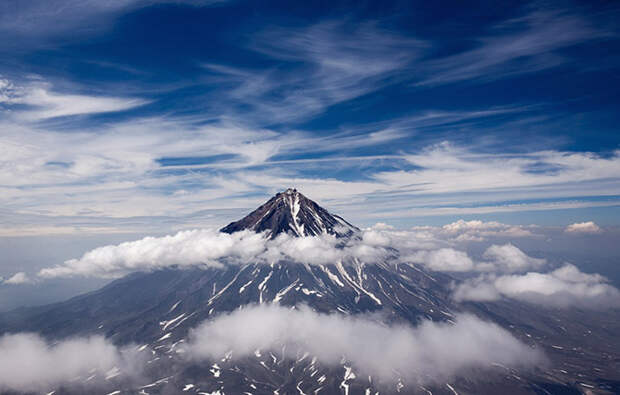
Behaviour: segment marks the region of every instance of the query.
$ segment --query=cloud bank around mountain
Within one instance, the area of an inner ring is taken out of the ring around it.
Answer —
[[[0,337],[0,391],[39,392],[48,392],[63,384],[68,384],[86,381],[89,386],[95,386],[107,377],[120,372],[125,375],[138,375],[143,362],[138,353],[129,348],[118,348],[101,336],[68,339],[53,344],[46,341],[38,335],[29,333],[19,333],[17,334],[6,334]]]
[[[499,271],[512,272],[543,264],[544,260],[529,257],[511,244],[501,246],[493,245],[484,254],[485,261],[475,262],[464,252],[445,247],[438,248],[446,243],[423,232],[373,228],[362,231],[361,237],[349,240],[343,245],[341,240],[329,235],[309,237],[293,237],[283,233],[273,240],[264,234],[246,231],[229,234],[207,229],[184,231],[162,237],[147,237],[140,240],[100,247],[85,253],[80,259],[71,259],[58,266],[42,269],[37,275],[42,278],[82,276],[109,277],[113,279],[134,271],[153,270],[173,266],[211,266],[220,267],[225,264],[236,264],[252,262],[269,263],[288,260],[310,264],[328,264],[353,258],[370,264],[387,258],[424,264],[434,271]],[[401,253],[396,256],[394,249]]]
[[[480,238],[483,229],[485,237],[503,238],[506,231],[524,236],[519,227],[511,227],[502,224],[477,221],[460,221],[441,227],[427,227],[408,230],[396,230],[382,224],[363,230],[358,237],[345,242],[330,235],[310,237],[294,237],[284,234],[270,240],[265,234],[246,231],[229,234],[207,229],[184,231],[162,237],[147,237],[139,240],[95,248],[77,259],[68,260],[62,264],[40,270],[33,281],[24,273],[18,273],[5,282],[15,284],[53,278],[82,276],[86,277],[117,278],[136,271],[150,271],[170,267],[221,267],[232,264],[265,263],[288,261],[317,265],[356,261],[368,263],[383,262],[422,265],[432,271],[456,274],[479,273],[478,277],[461,280],[453,289],[456,301],[495,301],[508,298],[557,307],[579,306],[583,307],[616,306],[620,298],[620,292],[602,276],[586,274],[570,264],[559,267],[550,265],[545,259],[529,256],[512,243],[492,244],[477,257],[472,257],[465,251],[457,249],[466,234],[465,243],[471,242],[472,228]]]
[[[459,315],[453,323],[439,323],[425,321],[416,327],[405,325],[386,325],[363,316],[328,315],[317,313],[304,306],[292,309],[271,305],[261,305],[242,308],[231,313],[203,323],[192,331],[188,342],[184,347],[185,353],[192,359],[220,358],[231,350],[233,358],[242,358],[253,355],[257,349],[282,352],[284,346],[287,358],[306,353],[317,357],[319,362],[330,365],[339,365],[344,358],[356,371],[371,375],[381,380],[389,380],[395,377],[422,382],[452,378],[473,368],[484,368],[496,363],[511,367],[530,368],[544,363],[544,357],[540,352],[519,341],[508,332],[494,324],[483,321],[471,315]]]
[[[80,276],[119,277],[133,271],[145,271],[174,266],[191,266],[220,267],[225,264],[238,264],[256,262],[269,263],[286,260],[310,264],[322,264],[333,263],[348,257],[355,257],[369,262],[374,261],[388,254],[388,250],[379,245],[355,241],[341,248],[337,247],[339,240],[330,235],[311,237],[294,237],[284,234],[272,240],[263,233],[244,231],[229,234],[211,230],[193,230],[179,232],[173,236],[149,237],[136,241],[101,247],[88,252],[79,259],[72,259],[58,266],[41,270],[38,275],[43,278]]]

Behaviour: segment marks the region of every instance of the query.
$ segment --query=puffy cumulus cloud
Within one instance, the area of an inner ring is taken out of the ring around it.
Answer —
[[[534,233],[526,227],[522,226],[510,225],[494,221],[486,222],[479,220],[466,221],[461,219],[457,221],[446,225],[436,230],[445,235],[450,236],[457,241],[483,241],[490,237],[535,237]]]
[[[139,374],[141,363],[140,354],[128,348],[120,349],[100,336],[70,339],[51,344],[35,334],[21,333],[3,335],[0,339],[0,391],[39,392],[48,391],[62,384],[79,381],[80,376],[85,379],[94,375],[95,377],[87,382],[91,385],[97,385],[99,379],[103,380],[107,372],[116,367],[124,374],[133,375]]]
[[[33,282],[25,272],[18,272],[2,282],[2,283],[7,284],[25,284]]]
[[[569,224],[565,229],[565,233],[571,233],[575,234],[580,233],[586,233],[593,234],[602,232],[602,230],[597,224],[592,221],[586,222]]]
[[[478,264],[478,270],[485,270],[507,272],[511,273],[524,271],[533,268],[540,267],[546,263],[546,260],[531,257],[527,255],[521,250],[515,246],[509,243],[510,244],[498,245],[493,245],[486,249],[482,256],[488,261]]]
[[[179,266],[190,265],[221,266],[220,259],[224,258],[249,260],[264,252],[267,240],[263,234],[251,232],[239,232],[232,234],[223,233],[211,230],[189,230],[162,237],[147,237],[140,240],[105,246],[97,248],[86,253],[80,259],[71,259],[55,267],[42,269],[37,275],[45,278],[81,276],[118,277],[133,271],[150,270],[177,265]]]
[[[471,272],[469,271],[508,273],[522,272],[530,269],[540,267],[546,263],[546,260],[531,257],[512,244],[496,245],[494,244],[487,248],[482,255],[483,260],[475,261],[465,252],[451,248],[444,248],[429,250],[420,250],[412,253],[401,258],[402,261],[423,264],[430,270],[444,272]]]
[[[404,325],[386,325],[363,316],[326,315],[317,313],[305,307],[290,309],[272,305],[261,305],[242,308],[228,315],[221,315],[214,320],[205,322],[191,332],[189,340],[182,351],[190,358],[201,359],[219,358],[231,350],[233,358],[241,358],[251,355],[258,349],[286,350],[292,358],[299,352],[307,352],[315,356],[324,364],[339,365],[344,357],[357,369],[381,379],[389,380],[396,376],[414,380],[439,380],[458,375],[471,368],[483,368],[495,363],[515,367],[531,367],[543,362],[543,357],[539,352],[518,341],[507,331],[494,324],[482,321],[472,315],[461,315],[452,323],[438,323],[426,321],[415,327]]]
[[[448,243],[422,227],[409,230],[397,230],[386,224],[379,223],[371,227],[363,230],[360,235],[362,243],[371,246],[399,249],[401,251],[408,251],[422,249],[436,249],[446,245]]]
[[[451,248],[440,248],[442,249],[427,251],[419,251],[405,258],[409,261],[423,264],[428,268],[434,271],[449,272],[464,272],[474,270],[476,266],[471,258],[465,252],[456,250]]]
[[[484,275],[474,279],[467,280],[455,287],[453,297],[459,301],[494,301],[499,300],[503,297],[554,307],[564,308],[574,306],[599,309],[620,306],[620,291],[608,283],[606,278],[598,274],[589,274],[581,272],[576,266],[569,264],[565,265],[548,273],[530,272],[520,275]]]
[[[459,284],[455,285],[452,297],[457,301],[461,302],[465,301],[486,302],[496,301],[501,299],[502,295],[494,285],[494,276],[482,276],[475,278],[466,280]]]

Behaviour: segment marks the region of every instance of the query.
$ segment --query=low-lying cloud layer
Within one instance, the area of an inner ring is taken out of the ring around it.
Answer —
[[[390,253],[384,247],[388,246],[393,240],[370,236],[372,241],[354,240],[344,246],[338,246],[339,240],[330,235],[311,237],[294,237],[283,234],[273,240],[269,239],[266,234],[244,231],[231,234],[223,233],[213,230],[192,230],[179,232],[175,235],[156,238],[149,237],[136,241],[101,247],[86,253],[79,259],[72,259],[59,266],[41,270],[38,275],[43,278],[83,276],[118,277],[133,271],[150,270],[173,266],[212,266],[219,267],[225,264],[256,262],[268,263],[287,260],[311,264],[321,264],[334,263],[348,257],[352,257],[372,262]]]
[[[253,305],[243,307],[228,314],[221,314],[214,319],[205,321],[191,331],[186,342],[178,348],[178,356],[186,362],[207,359],[218,359],[232,351],[232,358],[242,358],[256,354],[256,350],[270,350],[281,358],[298,358],[306,352],[316,357],[319,363],[337,367],[345,361],[357,371],[373,376],[373,382],[398,378],[420,382],[443,380],[498,364],[509,367],[531,369],[546,363],[543,353],[519,341],[508,332],[495,324],[483,321],[471,315],[458,315],[454,321],[441,323],[425,321],[415,327],[404,324],[388,325],[377,320],[378,316],[350,316],[338,314],[320,314],[305,306],[290,309],[276,305]],[[142,353],[132,346],[118,347],[101,336],[74,338],[50,343],[34,333],[5,334],[0,339],[0,391],[37,392],[48,392],[67,385],[109,388],[109,379],[121,375],[122,379],[142,381],[148,353]]]
[[[91,385],[95,385],[106,377],[121,370],[126,373],[134,374],[139,371],[141,364],[137,354],[127,349],[120,349],[100,336],[70,339],[53,344],[49,343],[36,334],[21,333],[3,335],[0,339],[0,392],[10,390],[28,392],[46,392],[56,388],[60,385],[76,381],[83,381],[88,378]]]
[[[607,279],[600,275],[583,273],[576,266],[569,264],[565,265],[548,273],[529,272],[521,275],[484,275],[474,279],[469,279],[456,286],[454,298],[460,301],[494,301],[499,300],[503,297],[555,307],[577,306],[587,308],[604,309],[610,307],[620,307],[620,291],[607,283]]]
[[[504,240],[512,234],[522,237],[538,237],[524,228],[493,222],[471,221],[459,221],[440,227],[419,227],[408,230],[396,230],[382,223],[364,230],[357,237],[346,241],[327,235],[312,237],[294,237],[284,234],[272,240],[265,234],[245,231],[228,234],[213,230],[190,230],[163,237],[148,237],[135,241],[100,247],[85,253],[81,258],[69,260],[60,265],[40,270],[37,279],[78,276],[116,278],[135,271],[148,271],[174,266],[221,267],[228,264],[267,263],[290,261],[318,265],[357,260],[367,263],[390,261],[394,263],[419,264],[432,271],[455,273],[481,273],[478,277],[465,280],[455,285],[453,298],[459,301],[493,301],[508,298],[558,307],[580,306],[585,307],[617,306],[620,293],[601,276],[582,273],[574,266],[567,264],[554,270],[545,259],[531,257],[511,243],[492,244],[477,257],[472,257],[465,251],[456,248],[462,243],[477,242],[479,237],[491,237],[497,240]],[[18,273],[4,282],[15,284],[33,281],[24,273]]]
[[[335,314],[328,315],[316,313],[308,308],[289,309],[273,305],[262,305],[243,308],[204,323],[191,332],[189,341],[184,349],[189,357],[195,359],[220,358],[231,350],[233,358],[241,358],[252,355],[256,350],[272,350],[278,353],[285,349],[289,358],[305,352],[318,357],[319,362],[331,365],[339,365],[344,357],[354,368],[382,379],[392,379],[396,376],[423,381],[447,379],[472,368],[483,368],[495,363],[507,366],[528,368],[541,364],[544,359],[541,353],[518,341],[508,332],[494,324],[482,321],[471,315],[459,315],[453,323],[438,323],[426,321],[414,328],[407,325],[395,325],[389,326],[365,317],[354,317]]]
[[[398,230],[380,224],[375,227],[363,230],[359,236],[345,242],[330,235],[310,237],[292,237],[284,233],[272,240],[264,234],[247,231],[230,234],[208,229],[183,231],[163,237],[147,237],[140,240],[99,247],[84,254],[81,258],[68,260],[61,265],[41,270],[37,276],[44,278],[79,276],[118,277],[134,271],[149,270],[172,266],[220,266],[224,264],[255,262],[268,263],[285,260],[311,264],[328,264],[352,258],[372,263],[387,257],[396,258],[395,250],[399,252],[400,261],[424,264],[434,271],[494,271],[513,272],[539,266],[545,261],[529,257],[511,244],[490,247],[484,254],[485,261],[475,262],[464,252],[449,247],[455,241],[445,237],[443,229],[414,229],[406,231]],[[473,223],[478,228],[505,228],[503,224],[473,221],[465,223],[458,222],[450,225],[466,229]],[[453,234],[453,228],[447,232]]]

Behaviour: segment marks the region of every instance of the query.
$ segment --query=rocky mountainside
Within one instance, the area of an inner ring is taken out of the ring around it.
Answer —
[[[167,269],[144,273],[135,273],[111,283],[100,290],[52,305],[23,309],[0,315],[0,333],[34,331],[53,339],[77,335],[103,334],[117,344],[134,344],[149,351],[147,370],[141,382],[124,378],[122,372],[109,376],[101,393],[113,392],[149,394],[198,393],[207,394],[348,394],[385,392],[449,394],[462,393],[577,393],[584,388],[574,378],[599,382],[601,388],[617,388],[615,382],[603,382],[596,377],[612,377],[620,362],[606,359],[600,355],[620,355],[620,350],[613,350],[612,332],[620,327],[616,321],[584,312],[573,313],[545,310],[514,302],[457,304],[450,297],[453,278],[445,274],[429,272],[419,266],[402,263],[388,256],[383,262],[364,263],[354,259],[323,265],[311,265],[288,261],[266,263],[248,262],[215,268]],[[213,361],[188,363],[177,358],[176,349],[187,340],[188,332],[202,322],[250,304],[275,304],[292,307],[304,304],[319,312],[353,315],[380,311],[385,322],[405,322],[415,325],[422,319],[449,323],[458,312],[468,311],[486,320],[498,323],[524,342],[544,349],[553,362],[551,369],[535,372],[520,372],[495,365],[483,380],[460,379],[456,382],[435,384],[424,387],[400,379],[378,388],[371,377],[357,377],[346,359],[338,366],[320,364],[320,356],[301,355],[296,358],[287,358],[272,350],[256,350],[253,356],[234,360],[226,353]],[[295,190],[290,189],[276,195],[248,216],[223,228],[222,232],[249,230],[265,232],[272,238],[284,232],[296,237],[329,234],[344,239],[355,236],[359,229],[324,209]],[[586,335],[591,327],[606,327],[602,336]],[[51,389],[60,393],[70,393],[76,389]]]
[[[315,236],[323,234],[330,234],[339,237],[348,237],[360,230],[337,215],[333,215],[313,201],[309,199],[295,189],[290,188],[285,191],[277,194],[264,204],[241,220],[234,222],[221,229],[222,232],[231,233],[243,230],[251,230],[257,232],[268,232],[271,238],[283,233],[287,233],[297,236]]]

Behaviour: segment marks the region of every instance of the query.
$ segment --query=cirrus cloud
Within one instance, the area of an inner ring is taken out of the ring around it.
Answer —
[[[62,93],[54,91],[50,83],[38,80],[31,81],[21,85],[17,85],[6,79],[0,79],[0,104],[11,108],[15,107],[20,109],[11,111],[20,119],[27,121],[35,121],[58,117],[122,111],[146,104],[149,101],[141,99]]]

